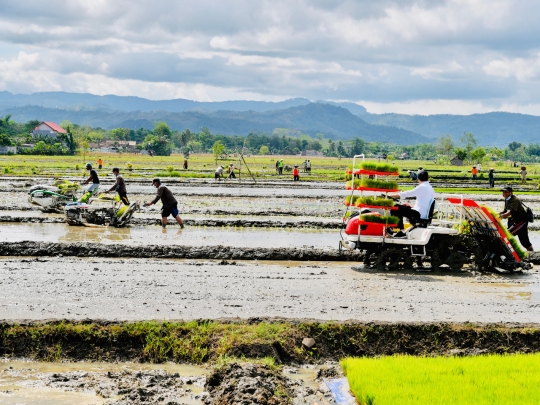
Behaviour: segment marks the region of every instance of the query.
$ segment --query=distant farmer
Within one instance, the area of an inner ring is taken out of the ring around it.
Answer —
[[[306,168],[307,172],[311,172],[311,163],[309,159],[308,159],[306,163]]]
[[[279,174],[279,160],[276,160],[275,166],[276,170],[276,174]]]
[[[521,202],[513,193],[513,189],[509,186],[506,186],[501,189],[505,204],[503,211],[499,213],[500,218],[508,218],[508,225],[507,227],[511,234],[518,236],[521,245],[529,251],[533,251],[533,248],[528,236],[528,215],[525,208]]]
[[[159,179],[156,178],[152,180],[152,184],[157,188],[157,193],[155,198],[151,201],[144,204],[145,206],[149,206],[156,203],[157,201],[161,199],[162,205],[162,225],[165,229],[168,221],[167,217],[171,215],[174,217],[181,228],[184,228],[184,225],[179,213],[177,205],[178,205],[177,201],[174,197],[172,193],[166,186],[162,185]]]
[[[283,174],[284,163],[283,159],[280,159],[279,164],[279,173],[280,175]]]
[[[224,167],[219,165],[215,172],[215,180],[220,181],[221,181],[222,173],[223,175]]]
[[[416,181],[418,179],[418,175],[417,172],[411,171],[412,170],[407,170],[408,173],[411,179],[411,180]]]
[[[494,169],[490,167],[488,175],[489,184],[490,188],[494,188],[494,182],[495,184],[494,177]]]
[[[300,177],[299,179],[299,172],[298,165],[295,165],[293,171],[293,181],[299,181]]]
[[[92,184],[87,188],[87,192],[91,192],[99,188],[100,183],[99,178],[96,171],[93,169],[91,163],[87,163],[86,166],[86,170],[89,170],[90,175],[88,179],[84,182],[81,184],[88,184],[92,180]]]
[[[108,193],[114,190],[117,192],[121,200],[125,205],[130,205],[129,201],[127,197],[127,192],[125,183],[124,178],[120,175],[119,170],[119,168],[114,167],[112,171],[116,178],[116,182],[115,183],[110,189],[105,192]]]
[[[102,169],[103,162],[101,158],[99,158],[97,162],[98,164],[98,168],[101,169]]]
[[[188,159],[184,159],[183,166],[184,170],[187,170],[188,168]]]
[[[477,180],[478,170],[476,166],[473,166],[471,171],[472,177],[472,179],[476,181]]]
[[[478,162],[477,167],[479,174],[482,170],[482,168],[481,163],[479,163]]]
[[[233,164],[231,162],[228,167],[228,178],[236,178],[234,171],[235,168]]]
[[[424,171],[423,167],[421,166],[419,167],[418,168],[417,175],[421,173],[423,171]]]
[[[527,174],[526,167],[522,165],[520,173],[521,179],[521,183],[524,184],[526,183],[526,178]]]

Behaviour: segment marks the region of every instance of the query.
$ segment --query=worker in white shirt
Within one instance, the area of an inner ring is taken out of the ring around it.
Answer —
[[[415,220],[422,218],[424,219],[428,218],[430,207],[435,197],[435,193],[429,182],[429,176],[427,171],[423,170],[418,175],[418,179],[419,185],[412,190],[402,192],[394,194],[389,194],[389,197],[397,199],[412,197],[416,197],[415,203],[412,207],[408,204],[396,204],[397,210],[392,210],[392,215],[401,218],[397,226],[402,230],[404,229],[403,218],[406,217],[412,222],[416,222]],[[392,236],[397,237],[401,237],[406,236],[404,232],[400,231]]]

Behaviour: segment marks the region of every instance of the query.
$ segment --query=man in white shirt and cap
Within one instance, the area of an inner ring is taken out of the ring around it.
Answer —
[[[412,207],[407,204],[396,204],[397,210],[392,210],[391,215],[399,217],[400,219],[398,226],[402,231],[404,229],[403,218],[405,217],[414,222],[421,218],[428,218],[430,207],[435,197],[435,193],[429,182],[429,176],[427,171],[423,170],[418,175],[418,179],[419,185],[412,190],[402,192],[394,194],[389,194],[389,197],[394,198],[403,198],[416,197],[415,203]],[[394,235],[394,237],[402,237],[406,235],[401,231]]]

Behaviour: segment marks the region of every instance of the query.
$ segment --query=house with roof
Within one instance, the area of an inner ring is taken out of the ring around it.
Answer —
[[[65,134],[68,132],[54,122],[42,122],[32,130],[31,133],[34,137],[38,136],[54,138],[59,134]]]
[[[455,157],[450,160],[451,165],[458,166],[463,166],[464,161],[461,159],[456,155]]]

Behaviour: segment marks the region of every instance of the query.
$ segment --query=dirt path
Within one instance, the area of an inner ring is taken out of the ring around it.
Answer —
[[[0,319],[7,320],[29,319],[36,320],[65,318],[70,319],[97,319],[118,320],[228,318],[273,317],[368,321],[427,321],[540,323],[540,274],[537,267],[526,274],[501,277],[493,275],[470,275],[365,272],[351,268],[351,264],[330,262],[244,262],[221,264],[216,261],[198,261],[143,259],[83,259],[58,257],[42,260],[13,258],[0,260]]]

